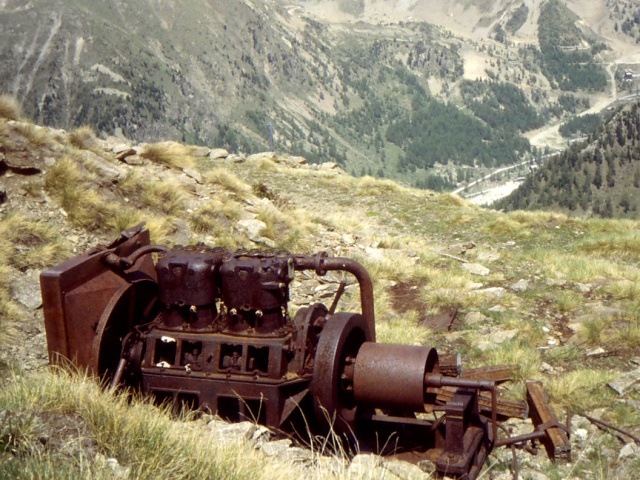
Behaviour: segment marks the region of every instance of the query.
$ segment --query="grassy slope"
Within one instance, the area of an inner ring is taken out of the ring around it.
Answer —
[[[200,241],[227,246],[254,246],[235,223],[251,213],[268,224],[261,235],[294,252],[325,250],[362,261],[374,278],[379,340],[436,346],[440,353],[462,352],[464,366],[516,363],[520,368],[503,394],[521,399],[524,379],[542,378],[557,411],[571,406],[578,414],[604,408],[600,414],[622,427],[638,429],[640,418],[614,405],[615,396],[605,382],[632,368],[627,359],[640,356],[639,221],[580,221],[558,214],[533,212],[504,214],[474,207],[456,197],[403,188],[394,183],[287,166],[264,158],[238,162],[195,157],[192,149],[175,147],[181,159],[191,161],[204,177],[203,186],[188,180],[177,168],[148,163],[136,168],[120,164],[86,133],[58,138],[29,124],[9,124],[0,119],[0,140],[8,153],[21,147],[33,153],[34,163],[47,156],[57,159],[52,167],[44,165],[45,174],[20,179],[22,195],[12,195],[2,211],[3,251],[0,267],[9,273],[47,267],[70,255],[73,235],[104,241],[114,237],[117,231],[140,220],[148,220],[155,243],[186,243]],[[280,466],[264,469],[251,456],[247,463],[212,456],[201,447],[189,454],[189,463],[179,451],[167,465],[144,460],[159,443],[180,441],[163,433],[171,422],[161,413],[144,414],[140,433],[130,434],[127,419],[143,407],[113,404],[89,382],[43,372],[20,372],[19,359],[4,356],[10,367],[18,370],[20,376],[10,376],[5,366],[0,408],[17,420],[2,423],[0,471],[9,476],[20,471],[68,479],[80,473],[99,478],[104,474],[95,457],[82,452],[60,457],[60,451],[40,449],[32,422],[42,421],[42,414],[81,417],[87,437],[100,455],[114,456],[130,467],[135,478],[155,475],[194,478],[202,474],[224,478],[254,476],[277,476]],[[17,326],[30,314],[14,300],[9,280],[0,284],[1,345],[22,341]],[[481,312],[487,319],[472,325],[457,320],[451,333],[431,332],[417,325],[415,321],[437,311],[456,309],[461,320],[469,312]],[[589,469],[599,472],[597,478],[607,478],[640,466],[615,463],[615,457],[582,455],[571,474],[586,478]],[[440,253],[483,264],[492,272],[484,278],[463,271],[462,263]],[[126,171],[116,183],[105,182],[95,168],[101,164]],[[512,339],[491,344],[491,340],[506,329],[516,331]],[[347,295],[340,308],[352,311],[358,308],[353,295]],[[528,289],[520,294],[509,287],[522,279],[530,281]],[[485,287],[504,287],[501,298],[482,291],[479,282]],[[586,357],[587,350],[602,346],[609,356]],[[394,299],[398,291],[412,292],[403,303]],[[252,187],[258,185],[266,200],[255,197]],[[543,362],[552,366],[552,373],[541,373]],[[87,409],[87,401],[104,406]],[[569,473],[558,466],[560,477]],[[637,392],[626,398],[638,400]]]

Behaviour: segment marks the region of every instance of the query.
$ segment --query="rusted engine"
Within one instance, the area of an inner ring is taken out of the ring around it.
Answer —
[[[440,474],[474,479],[492,448],[499,444],[517,443],[518,439],[497,439],[496,387],[493,381],[449,377],[440,375],[438,353],[434,348],[376,343],[372,282],[366,270],[354,260],[317,255],[295,255],[284,252],[229,251],[202,246],[168,249],[150,244],[149,232],[141,225],[122,233],[116,241],[71,259],[41,274],[41,284],[49,353],[51,362],[68,361],[116,384],[129,385],[177,406],[205,410],[232,421],[253,420],[279,431],[326,435],[331,430],[348,445],[357,443],[359,450],[396,455],[409,460],[431,459]],[[335,312],[342,287],[330,307],[319,303],[299,309],[292,318],[289,311],[289,286],[297,271],[310,270],[321,276],[332,270],[354,274],[360,289],[361,312]],[[489,413],[482,415],[477,399],[481,390],[490,391]],[[444,405],[436,402],[438,388],[455,387],[453,395]],[[525,440],[544,437],[546,429],[559,426],[544,417],[545,426]]]

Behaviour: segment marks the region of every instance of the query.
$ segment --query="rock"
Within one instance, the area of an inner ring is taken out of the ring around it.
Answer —
[[[524,279],[522,279],[510,286],[510,289],[515,292],[520,293],[526,292],[529,286],[529,281]]]
[[[268,160],[273,160],[277,157],[276,156],[275,152],[263,152],[259,153],[253,154],[247,157],[247,160],[251,161]]]
[[[113,478],[120,479],[126,479],[130,477],[130,467],[124,467],[120,465],[117,459],[112,457],[108,458],[98,452],[94,457],[94,461],[99,468],[110,469],[113,475]]]
[[[131,148],[126,149],[120,152],[116,153],[116,159],[120,161],[124,161],[125,158],[135,155],[139,154],[138,153],[135,149]]]
[[[40,283],[39,278],[40,272],[35,270],[30,269],[15,278],[11,286],[12,297],[30,310],[36,310],[42,303],[40,289]]]
[[[237,163],[241,163],[245,161],[246,159],[245,157],[240,155],[235,154],[231,154],[226,157],[226,160],[232,162]]]
[[[489,296],[496,298],[503,298],[506,293],[505,289],[501,287],[493,287],[489,288],[477,290],[474,293]]]
[[[372,479],[371,474],[379,470],[383,470],[382,468],[384,461],[381,456],[373,454],[357,454],[352,460],[348,468],[347,474],[347,478],[359,478],[365,475]],[[384,473],[384,470],[379,473]]]
[[[477,347],[481,350],[487,350],[493,347],[494,345],[499,344],[512,339],[519,333],[519,329],[512,329],[510,330],[506,330],[494,332],[487,336],[488,340],[479,342]]]
[[[144,160],[140,155],[136,154],[134,155],[128,156],[122,159],[122,161],[128,165],[137,166],[143,165],[144,164]]]
[[[280,456],[290,448],[293,442],[289,439],[283,439],[279,440],[262,444],[261,449],[263,453],[267,456]]]
[[[540,472],[533,470],[529,468],[530,469],[524,469],[518,473],[520,473],[520,478],[531,480],[549,480],[549,477]]]
[[[574,286],[576,290],[582,293],[588,293],[592,290],[594,286],[591,284],[587,284],[576,283]]]
[[[199,172],[194,169],[190,168],[183,168],[182,171],[189,177],[195,180],[198,184],[202,184],[203,183],[202,178]]]
[[[601,356],[607,353],[606,352],[602,347],[596,347],[586,351],[586,357]]]
[[[426,460],[420,460],[416,465],[424,472],[430,475],[435,473],[436,469],[434,463],[430,461]]]
[[[485,276],[489,275],[490,271],[489,269],[479,264],[473,263],[466,263],[462,265],[463,269],[468,272],[475,275]]]
[[[125,177],[126,173],[123,166],[117,166],[104,160],[103,158],[89,151],[83,150],[82,154],[85,165],[91,170],[98,174],[100,178],[113,184],[118,183],[119,180]]]
[[[321,164],[320,163],[319,169],[322,170],[330,170],[337,169],[338,167],[338,165],[336,163],[332,162],[325,162]]]
[[[545,362],[543,362],[540,364],[539,371],[549,374],[553,374],[555,373],[555,369],[549,364]]]
[[[620,451],[618,456],[618,460],[629,459],[631,458],[634,459],[640,458],[640,447],[634,442],[630,442],[625,445]]]
[[[260,233],[262,231],[266,228],[266,224],[260,220],[254,219],[244,219],[237,222],[238,227],[244,231],[249,239],[254,242],[263,244],[271,248],[275,248],[275,243],[270,239],[261,236]]]
[[[472,325],[485,321],[488,317],[479,312],[469,312],[471,313],[466,314],[464,318],[464,323],[467,325]]]
[[[583,428],[579,428],[579,429],[572,430],[572,437],[581,441],[585,441],[586,440],[588,436],[588,432],[587,430]]]
[[[635,389],[635,387],[640,386],[640,369],[637,369],[626,373],[622,375],[616,379],[608,383],[608,386],[622,396],[630,389]]]
[[[295,166],[303,165],[307,165],[307,161],[306,158],[299,156],[286,156],[285,158],[287,163],[288,163]]]
[[[191,152],[192,155],[198,157],[206,157],[210,155],[211,150],[209,147],[201,146],[199,147],[194,147],[192,151]]]
[[[355,244],[356,243],[356,239],[353,235],[349,234],[346,234],[342,235],[342,242],[347,245],[351,246]]]
[[[214,148],[216,149],[211,149],[208,155],[209,159],[215,159],[226,158],[229,156],[229,152],[225,149],[219,148]]]
[[[430,476],[417,465],[404,461],[393,459],[392,460],[384,461],[383,467],[397,477],[404,480],[421,480],[430,478]]]

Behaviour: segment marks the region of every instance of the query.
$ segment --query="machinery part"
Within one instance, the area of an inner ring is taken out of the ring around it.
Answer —
[[[78,366],[85,367],[93,374],[104,375],[108,369],[118,363],[117,356],[121,346],[117,341],[137,323],[136,314],[145,308],[150,296],[155,296],[155,273],[151,257],[147,255],[143,261],[127,269],[118,271],[105,264],[103,260],[105,255],[127,256],[150,243],[148,231],[139,225],[121,233],[120,237],[110,245],[77,256],[43,273],[40,279],[49,357],[52,363],[71,361]],[[115,354],[115,364],[108,359]],[[139,282],[142,288],[136,287]]]
[[[309,389],[313,397],[316,419],[320,424],[330,428],[340,434],[348,436],[353,430],[355,415],[355,403],[353,393],[353,386],[344,370],[352,369],[358,351],[364,343],[371,340],[371,333],[363,316],[359,314],[342,312],[334,315],[328,319],[318,343],[312,380]]]
[[[311,430],[310,435],[327,435],[332,429],[344,442],[357,442],[360,450],[394,455],[411,460],[431,459],[438,474],[475,479],[490,450],[497,445],[509,445],[535,438],[546,442],[553,458],[567,458],[571,447],[562,440],[563,431],[534,385],[529,387],[531,409],[539,431],[515,438],[497,439],[497,415],[521,415],[521,407],[497,398],[496,384],[510,374],[505,367],[472,372],[473,378],[457,378],[461,370],[459,356],[450,356],[441,372],[437,349],[423,346],[376,344],[372,280],[362,265],[348,258],[330,258],[324,251],[315,255],[296,255],[280,251],[232,251],[200,245],[170,249],[150,244],[149,232],[140,225],[123,232],[115,242],[81,254],[41,274],[41,283],[50,362],[68,361],[96,375],[110,378],[112,392],[120,385],[136,388],[178,408],[200,409],[214,413],[230,421],[249,419],[287,433]],[[296,271],[313,270],[321,276],[332,270],[354,274],[359,286],[361,312],[335,312],[346,282],[342,282],[329,309],[320,303],[299,309],[292,321],[289,311],[290,289]]]
[[[571,450],[569,440],[562,425],[560,425],[555,414],[547,404],[544,397],[544,393],[541,382],[535,381],[528,381],[526,385],[528,402],[531,408],[531,417],[537,430],[546,433],[540,438],[545,447],[550,458],[555,459],[571,462]]]

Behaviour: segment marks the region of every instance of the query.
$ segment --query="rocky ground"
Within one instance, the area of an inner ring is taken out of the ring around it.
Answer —
[[[520,240],[488,245],[477,232],[475,242],[465,242],[465,234],[439,228],[429,234],[428,245],[436,258],[459,266],[478,280],[459,288],[488,296],[495,305],[482,313],[476,309],[459,312],[458,323],[464,327],[433,336],[445,353],[453,353],[471,327],[478,328],[487,340],[474,346],[481,351],[516,337],[519,331],[506,325],[492,324],[489,316],[528,305],[526,300],[539,285],[554,285],[595,298],[599,285],[574,283],[518,272],[499,281],[489,275],[491,270],[499,269],[508,251],[518,248]],[[71,223],[67,212],[43,189],[43,176],[68,153],[68,133],[31,126],[49,140],[36,148],[32,140],[21,134],[21,122],[8,122],[2,125],[4,138],[0,151],[2,204],[0,210],[3,217],[24,214],[55,227],[62,237],[67,257],[113,239],[115,233],[106,229],[87,230]],[[267,153],[246,157],[234,155],[219,149],[202,148],[192,152],[194,157],[227,165],[248,183],[263,185],[271,195],[251,193],[243,197],[244,209],[236,227],[250,244],[267,248],[274,241],[262,235],[265,225],[255,215],[261,205],[287,204],[312,210],[327,209],[327,196],[310,193],[311,188],[346,175],[335,164],[307,165],[304,159]],[[361,478],[366,471],[367,478],[431,478],[432,468],[428,461],[415,465],[397,460],[362,454],[348,460],[335,456],[324,456],[286,440],[274,440],[272,432],[248,422],[230,426],[214,417],[203,416],[196,423],[209,436],[240,438],[269,457],[285,458],[300,469],[300,477]],[[328,251],[331,255],[375,259],[411,265],[421,261],[416,249],[425,247],[423,240],[390,247],[388,235],[409,234],[411,228],[421,228],[422,222],[439,222],[437,218],[410,211],[411,225],[398,211],[392,195],[376,216],[367,214],[367,194],[347,215],[369,217],[371,221],[355,229],[339,230],[332,222],[317,223],[307,247],[313,251]],[[607,478],[606,472],[589,472],[584,459],[599,455],[619,478],[637,471],[638,445],[628,437],[607,429],[600,429],[584,416],[574,415],[571,422],[574,464],[552,466],[543,451],[534,456],[521,450],[516,452],[521,478]],[[2,320],[0,362],[27,373],[48,368],[48,360],[39,286],[39,275],[46,266],[21,268],[13,266],[4,282],[20,313],[19,320]],[[138,169],[154,177],[173,175],[192,192],[186,211],[194,209],[206,198],[213,195],[213,186],[204,183],[199,168],[184,168],[176,171],[151,163],[142,156],[143,146],[130,145],[121,139],[110,138],[105,140],[92,139],[93,148],[82,150],[84,164],[93,166],[96,188],[107,190]],[[292,288],[293,308],[319,302],[330,304],[341,278],[330,274],[320,280],[313,275],[299,276]],[[617,402],[639,409],[636,387],[640,384],[640,362],[637,349],[626,352],[632,357],[612,360],[611,367],[619,371],[626,367],[629,373],[617,375],[611,383],[619,395]],[[550,314],[543,329],[547,334],[547,348],[571,344],[578,336],[562,316]],[[43,438],[53,438],[66,431],[80,432],[82,421],[76,418],[61,419],[44,414],[38,418]],[[507,449],[498,449],[491,455],[485,475],[491,478],[512,478],[512,453]],[[616,306],[594,299],[583,314],[589,316],[616,315]],[[531,431],[531,420],[510,420],[506,425],[514,434]],[[412,286],[386,279],[384,288],[391,292],[404,290],[410,303]],[[116,459],[103,458],[117,477],[126,478],[129,470]],[[591,349],[585,361],[617,355],[612,347]],[[190,239],[187,229],[179,223],[172,235],[175,243],[187,243]],[[354,192],[348,189],[335,193],[328,208],[354,197]],[[286,197],[279,182],[295,176],[293,172],[307,172],[290,186]],[[564,370],[561,364],[542,363],[540,369],[550,376]],[[64,445],[82,449],[81,436],[70,436]],[[449,207],[466,216],[464,203],[453,199]],[[433,197],[415,195],[416,209]],[[135,203],[135,199],[114,197],[113,202]],[[603,409],[588,413],[598,419],[607,412]],[[0,411],[0,421],[7,423],[10,414]],[[29,252],[28,243],[15,247]],[[409,306],[393,304],[399,311]],[[637,423],[631,432],[639,435]],[[204,237],[209,244],[216,239]]]

